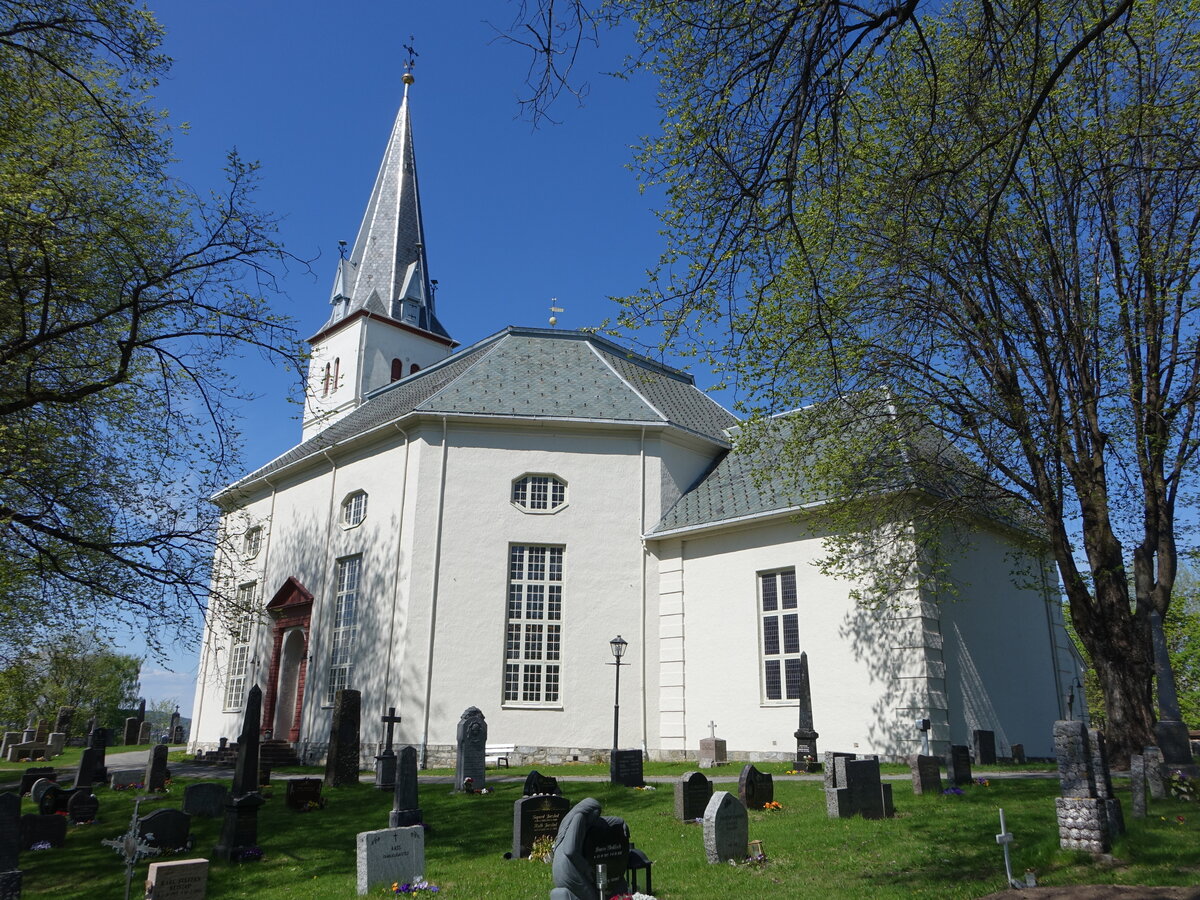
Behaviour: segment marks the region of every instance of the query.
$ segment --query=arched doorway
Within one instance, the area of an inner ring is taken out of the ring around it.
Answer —
[[[274,738],[295,742],[300,736],[307,665],[307,648],[313,600],[311,593],[294,577],[289,577],[265,608],[274,620],[272,652],[261,726],[262,731],[271,731]]]
[[[277,687],[277,699],[275,721],[273,727],[274,735],[292,740],[298,739],[301,708],[297,702],[299,693],[299,675],[301,664],[305,656],[307,643],[303,630],[299,628],[291,628],[284,633]],[[291,736],[294,731],[297,737]]]

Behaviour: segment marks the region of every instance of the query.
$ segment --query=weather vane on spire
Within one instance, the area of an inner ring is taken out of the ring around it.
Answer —
[[[415,80],[412,74],[412,70],[415,66],[416,57],[420,55],[414,50],[415,39],[414,35],[410,34],[409,43],[402,46],[408,55],[404,62],[404,72],[402,80],[406,86],[412,84]]]

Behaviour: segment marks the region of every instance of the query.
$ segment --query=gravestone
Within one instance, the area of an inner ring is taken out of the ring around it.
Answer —
[[[286,781],[286,797],[285,802],[288,808],[299,811],[304,811],[315,807],[310,804],[316,804],[316,808],[321,806],[323,781],[317,778],[293,778]]]
[[[939,794],[943,791],[940,770],[940,757],[915,754],[910,757],[910,764],[912,776],[913,791],[915,795],[930,794]]]
[[[560,823],[552,863],[553,889],[550,893],[550,900],[601,900],[597,886],[597,865],[603,865],[605,874],[603,900],[629,892],[625,874],[629,858],[629,830],[622,818],[601,816],[601,806],[594,798],[586,798],[571,809]]]
[[[187,785],[184,789],[182,811],[190,815],[203,818],[221,818],[224,808],[229,798],[229,792],[225,785],[211,782]]]
[[[470,778],[476,791],[485,787],[486,771],[485,761],[487,756],[485,752],[488,730],[484,715],[478,708],[471,706],[463,712],[457,727],[456,736],[457,751],[456,758],[455,790],[462,791],[465,779]]]
[[[49,758],[55,757],[61,755],[66,745],[67,735],[63,732],[53,732],[49,734],[47,744],[47,754]]]
[[[751,764],[747,764],[743,769],[740,775],[738,785],[738,796],[744,806],[748,809],[760,810],[768,803],[773,801],[773,779],[770,774],[761,772]]]
[[[969,748],[964,745],[952,745],[946,759],[947,779],[952,786],[957,787],[970,784],[972,780],[971,756]]]
[[[1130,783],[1132,798],[1132,814],[1134,818],[1146,818],[1146,799],[1146,758],[1140,754],[1132,754],[1130,758]]]
[[[561,795],[561,791],[556,778],[543,775],[536,770],[532,770],[525,779],[523,790],[523,796],[531,796],[545,794]]]
[[[171,734],[171,739],[173,744],[179,745],[185,743],[185,736],[184,727],[181,725],[176,725]]]
[[[848,818],[859,815],[869,820],[893,817],[892,786],[881,781],[878,757],[870,757],[852,759],[842,757],[835,760],[835,787],[826,791],[827,813],[830,818]]]
[[[266,788],[270,786],[272,770],[270,765],[260,762],[258,780],[259,787]],[[165,745],[162,749],[166,750]]]
[[[395,828],[419,825],[423,821],[418,796],[417,751],[413,746],[405,746],[399,751],[397,763],[397,777],[394,791],[393,808],[389,815],[389,827]]]
[[[8,758],[8,762],[18,762],[24,760],[35,760],[40,758],[44,758],[47,748],[45,744],[34,741],[30,741],[12,745],[9,747]]]
[[[808,660],[806,652],[801,652],[799,674],[798,726],[794,734],[796,741],[796,751],[795,768],[800,771],[811,772],[819,771],[821,766],[818,760],[817,743],[818,733],[814,730]]]
[[[168,747],[162,745],[156,745],[149,750],[145,774],[144,783],[146,792],[160,792],[166,789]]]
[[[616,784],[628,787],[641,787],[645,785],[643,770],[643,758],[641,750],[633,749],[625,750],[612,750],[610,761],[610,782]]]
[[[110,789],[115,790],[130,788],[135,785],[144,785],[144,772],[141,770],[113,770],[110,774]]]
[[[725,740],[715,736],[715,722],[711,721],[708,726],[710,730],[710,737],[700,740],[699,760],[698,764],[701,769],[710,768],[727,763],[727,744]]]
[[[191,847],[190,830],[191,816],[177,809],[169,808],[162,808],[138,818],[137,833],[147,845],[165,852],[177,852]]]
[[[0,759],[8,760],[8,752],[10,747],[20,743],[22,736],[20,732],[5,732],[2,745],[0,743]]]
[[[144,698],[139,700],[139,705],[136,717],[139,725],[145,721],[145,716],[146,702]]]
[[[424,850],[424,829],[421,825],[357,833],[357,894],[361,896],[369,893],[371,889],[380,884],[409,883],[415,878],[424,874],[425,865]]]
[[[63,733],[69,737],[74,718],[75,708],[67,706],[59,708],[56,718],[54,731]]]
[[[76,774],[75,787],[80,788],[89,787],[97,781],[107,781],[107,772],[104,764],[105,752],[103,748],[89,747],[82,751],[79,767]]]
[[[62,847],[65,843],[67,828],[67,822],[66,817],[55,814],[51,815],[30,814],[21,815],[20,821],[21,837],[21,850],[30,850],[35,843],[47,842],[53,847]]]
[[[49,730],[49,724],[45,719],[40,719],[37,723],[35,730],[34,742],[43,743],[48,743]]]
[[[145,897],[154,900],[205,900],[209,862],[205,859],[186,859],[151,863],[148,868]]]
[[[1022,765],[1026,763],[1026,759],[1025,750],[1023,744],[1019,743],[1011,745],[1012,760],[1014,764]]]
[[[0,793],[0,873],[17,869],[19,852],[21,848],[20,809],[20,796],[12,792]]]
[[[136,716],[132,717],[127,717],[124,721],[123,740],[123,744],[128,745],[136,745],[141,723],[139,721]]]
[[[31,791],[33,785],[39,780],[44,779],[51,781],[57,781],[57,775],[54,767],[32,767],[26,769],[23,773],[20,781],[19,794],[23,796]]]
[[[38,784],[43,786],[36,805],[39,812],[43,815],[52,815],[65,808],[66,798],[62,789],[55,782],[39,782]]]
[[[356,690],[343,689],[336,692],[324,780],[327,787],[337,787],[358,783],[360,767],[360,736],[361,692]]]
[[[90,765],[91,779],[89,783],[100,782],[108,782],[106,763],[106,748],[111,742],[111,735],[109,729],[103,728],[91,728],[88,733],[88,749],[95,751],[91,756],[92,761]],[[84,763],[81,758],[79,775],[83,774]]]
[[[256,683],[247,694],[242,730],[239,739],[231,799],[226,803],[220,838],[213,852],[224,862],[242,861],[244,851],[257,845],[257,812],[265,801],[256,791],[259,771],[259,724],[261,720],[262,694],[261,689]]]
[[[151,743],[151,725],[148,721],[140,722],[137,743],[140,745],[145,745]]]
[[[548,837],[553,838],[557,835],[560,824],[571,808],[570,801],[558,794],[539,794],[520,798],[514,802],[513,835],[512,857],[519,859],[529,857],[534,841],[539,838]]]
[[[675,816],[682,821],[688,822],[702,819],[713,794],[713,783],[700,772],[689,772],[681,775],[675,786]]]
[[[1145,760],[1147,782],[1151,798],[1156,799],[1165,799],[1166,795],[1165,767],[1161,750],[1156,746],[1145,747],[1143,753]]]
[[[1103,732],[1089,728],[1088,735],[1092,756],[1093,771],[1097,790],[1096,796],[1105,807],[1110,838],[1118,837],[1125,832],[1123,816],[1120,801],[1116,799],[1108,761],[1106,744]]]
[[[387,715],[382,717],[382,721],[386,726],[386,734],[385,745],[380,755],[375,757],[376,762],[375,777],[375,787],[379,790],[394,790],[395,785],[397,761],[395,752],[393,748],[393,727],[401,721],[403,717],[395,716],[395,707],[390,707]]]
[[[825,792],[837,788],[836,777],[836,759],[841,758],[855,759],[856,755],[853,753],[825,751],[824,755],[823,776],[823,785]]]
[[[99,811],[99,800],[89,789],[78,789],[71,792],[66,804],[66,810],[69,821],[73,824],[81,824],[95,821]]]
[[[993,731],[987,730],[972,730],[972,747],[974,763],[978,765],[996,765],[995,736]]]
[[[36,742],[36,729],[30,720],[29,726],[22,733],[21,743],[31,743]]]
[[[747,857],[748,833],[748,816],[746,807],[732,793],[721,791],[713,794],[703,814],[703,835],[706,857],[709,863],[718,863],[728,861],[741,862]]]
[[[1054,743],[1062,795],[1055,798],[1056,814],[1059,829],[1060,845],[1063,849],[1087,851],[1096,854],[1107,853],[1111,848],[1111,839],[1109,803],[1099,796],[1093,751],[1085,723],[1073,720],[1060,720],[1054,724]]]

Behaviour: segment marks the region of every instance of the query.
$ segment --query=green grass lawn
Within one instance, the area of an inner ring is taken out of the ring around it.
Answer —
[[[776,782],[776,796],[783,810],[750,812],[750,838],[763,840],[769,862],[763,866],[708,865],[704,859],[701,827],[673,819],[673,790],[640,791],[596,783],[564,783],[565,794],[573,801],[595,796],[607,814],[627,819],[634,841],[653,861],[654,894],[663,900],[721,898],[733,896],[807,898],[911,897],[971,898],[1004,888],[1003,857],[994,837],[999,830],[997,807],[1005,808],[1016,872],[1034,868],[1041,883],[1193,884],[1200,880],[1200,807],[1179,801],[1152,801],[1150,818],[1133,821],[1124,795],[1130,832],[1118,842],[1108,865],[1058,849],[1053,802],[1057,780],[992,780],[990,786],[971,786],[963,796],[913,796],[906,781],[893,782],[898,817],[884,821],[828,819],[820,782]],[[365,779],[360,786],[326,791],[327,809],[303,814],[286,809],[281,785],[259,814],[259,841],[265,855],[261,862],[210,868],[209,899],[351,898],[355,889],[355,833],[386,827],[391,793],[375,791]],[[495,783],[492,795],[454,795],[447,785],[421,785],[421,804],[430,827],[426,840],[426,876],[449,897],[544,898],[552,885],[550,867],[544,863],[502,859],[511,846],[512,804],[521,794],[521,783]],[[125,832],[134,796],[97,787],[102,809],[97,824],[69,828],[66,848],[21,854],[25,897],[53,897],[57,900],[119,900],[124,893],[123,864],[115,852],[99,842]],[[216,820],[193,820],[194,856],[210,856],[220,826]],[[176,781],[168,794],[142,804],[142,813],[182,803],[182,782]],[[145,860],[135,870],[133,896],[138,896],[147,870]]]

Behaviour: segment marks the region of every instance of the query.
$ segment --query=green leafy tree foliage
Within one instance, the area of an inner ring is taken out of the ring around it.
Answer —
[[[0,719],[12,726],[23,726],[30,717],[46,719],[52,726],[60,706],[75,707],[75,730],[82,729],[89,718],[95,717],[99,726],[117,727],[121,719],[121,711],[137,704],[141,659],[118,653],[92,636],[69,635],[28,648],[24,654],[0,670]]]
[[[287,322],[270,312],[271,267],[283,260],[269,220],[251,204],[256,170],[231,154],[227,162],[228,185],[224,194],[201,198],[171,177],[171,131],[148,93],[170,62],[157,51],[162,33],[149,12],[126,0],[3,0],[0,5],[0,278],[0,586],[0,657],[18,657],[31,626],[66,629],[78,623],[137,624],[153,643],[157,624],[185,630],[204,596],[215,528],[207,496],[228,477],[238,446],[228,407],[239,391],[226,375],[226,361],[248,350],[293,357],[295,344]]]
[[[877,575],[875,600],[920,581],[944,596],[944,538],[967,533],[972,516],[981,512],[1042,543],[1057,566],[1075,626],[1102,683],[1109,734],[1117,759],[1154,739],[1150,610],[1168,615],[1178,562],[1177,503],[1195,490],[1196,404],[1200,391],[1196,296],[1200,188],[1193,124],[1199,120],[1200,13],[1193,2],[1018,1],[999,4],[687,3],[633,0],[594,7],[586,27],[633,17],[646,54],[638,61],[660,77],[665,129],[640,152],[646,179],[665,186],[668,250],[649,290],[628,302],[628,325],[658,324],[681,351],[706,354],[743,390],[748,409],[763,414],[824,400],[792,437],[791,469],[800,488],[836,500],[864,531],[831,546],[830,568]],[[546,66],[577,30],[560,14],[541,28]],[[866,494],[886,495],[892,502],[856,502]]]
[[[1171,654],[1182,719],[1192,730],[1200,728],[1200,585],[1189,569],[1177,583],[1172,605],[1164,626],[1168,649]]]

